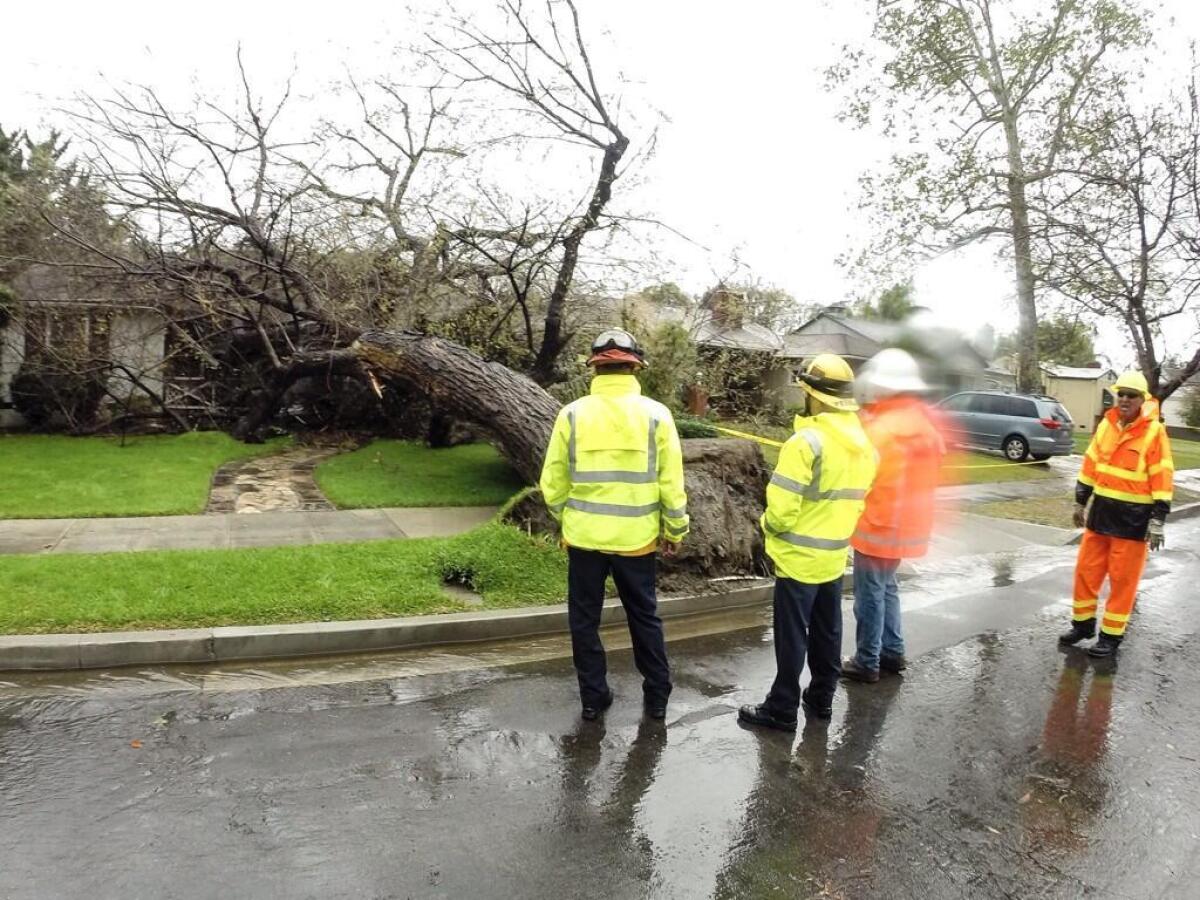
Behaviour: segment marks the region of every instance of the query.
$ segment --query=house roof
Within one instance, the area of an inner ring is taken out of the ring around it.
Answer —
[[[803,334],[794,332],[783,337],[783,348],[780,355],[786,358],[803,359],[822,353],[834,353],[847,358],[864,359],[871,357],[881,348],[878,344],[862,335],[851,333],[829,334]]]
[[[695,343],[705,346],[775,354],[783,350],[784,342],[779,336],[769,329],[754,323],[745,323],[737,327],[723,327],[710,319],[697,324],[695,332]]]
[[[1049,364],[1041,365],[1042,372],[1052,377],[1062,379],[1087,380],[1099,380],[1103,378],[1114,378],[1115,374],[1111,370],[1093,367],[1074,367]]]

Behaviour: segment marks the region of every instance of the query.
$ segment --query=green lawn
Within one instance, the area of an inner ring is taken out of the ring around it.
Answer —
[[[288,445],[291,439],[281,439],[258,445],[245,445],[220,432],[196,432],[184,434],[130,437],[122,444],[120,439],[104,437],[71,437],[56,435],[0,435],[0,472],[4,481],[0,496],[0,518],[52,518],[194,514],[201,512],[206,504],[211,477],[218,466],[229,461],[277,452]]]
[[[1180,439],[1171,439],[1171,446],[1176,470],[1200,468],[1200,442]],[[1085,452],[1091,438],[1090,434],[1075,433],[1074,438],[1074,444],[1076,452],[1081,454]]]
[[[359,450],[332,458],[319,465],[315,474],[317,482],[328,498],[340,508],[459,506],[501,505],[524,486],[522,480],[493,447],[487,444],[472,444],[434,450],[417,443],[389,440],[378,440]]]
[[[1075,506],[1073,489],[1054,496],[991,502],[970,506],[971,512],[989,516],[1012,519],[1064,528],[1072,528],[1072,514]],[[1200,494],[1181,489],[1175,490],[1174,504],[1179,505],[1200,500]],[[1169,537],[1170,523],[1168,519],[1168,541]]]
[[[70,632],[363,619],[454,611],[465,608],[442,591],[444,580],[464,581],[483,596],[487,608],[562,602],[565,595],[565,555],[553,540],[527,536],[513,527],[491,524],[462,535],[446,538],[238,550],[172,551],[119,554],[0,556],[0,633]]]

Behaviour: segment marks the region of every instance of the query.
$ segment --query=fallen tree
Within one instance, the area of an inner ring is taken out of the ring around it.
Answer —
[[[561,404],[531,379],[501,365],[487,361],[467,349],[448,340],[412,332],[375,331],[362,334],[351,348],[371,374],[425,393],[441,412],[480,428],[529,484],[538,483],[544,451]],[[748,441],[701,439],[682,441],[692,530],[676,561],[664,563],[665,586],[683,590],[699,579],[765,573],[759,519],[764,507],[766,482],[769,475],[758,446]],[[513,506],[507,519],[533,531],[550,532],[555,528],[535,490]]]

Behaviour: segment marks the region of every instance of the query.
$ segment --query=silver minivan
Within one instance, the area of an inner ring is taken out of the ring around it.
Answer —
[[[970,391],[951,395],[938,405],[947,415],[952,443],[989,450],[999,450],[1010,461],[1021,461],[1031,456],[1036,460],[1073,453],[1073,422],[1066,408],[1051,396],[1007,393],[999,391]]]

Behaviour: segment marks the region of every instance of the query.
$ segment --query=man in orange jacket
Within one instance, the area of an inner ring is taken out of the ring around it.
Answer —
[[[1087,450],[1076,487],[1075,525],[1084,529],[1075,572],[1072,627],[1058,638],[1061,644],[1072,645],[1095,635],[1100,591],[1106,576],[1111,587],[1097,642],[1087,651],[1092,657],[1111,658],[1120,646],[1134,605],[1137,587],[1149,549],[1157,550],[1165,545],[1164,526],[1172,498],[1174,465],[1166,429],[1160,420],[1158,402],[1150,396],[1146,380],[1140,372],[1128,371],[1111,388],[1118,399],[1099,424]]]
[[[945,445],[920,394],[928,389],[912,356],[900,349],[885,349],[869,361],[858,378],[864,402],[864,427],[879,456],[879,467],[851,543],[854,550],[853,571],[857,653],[842,663],[842,677],[873,684],[879,680],[881,669],[899,674],[906,666],[900,616],[897,572],[901,559],[922,556],[927,552],[934,516],[934,496]]]

